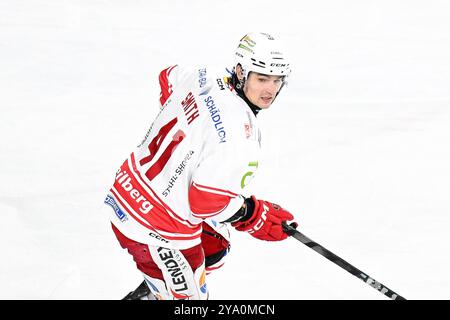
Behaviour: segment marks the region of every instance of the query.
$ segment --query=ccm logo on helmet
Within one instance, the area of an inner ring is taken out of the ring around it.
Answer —
[[[271,63],[270,66],[275,67],[286,67],[287,65],[288,64],[273,63]]]

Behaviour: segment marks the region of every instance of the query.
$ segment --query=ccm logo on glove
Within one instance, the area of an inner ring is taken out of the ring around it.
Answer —
[[[269,211],[269,207],[267,205],[263,204],[263,208],[264,208],[263,212],[262,212],[260,220],[256,223],[254,227],[248,230],[248,233],[252,234],[257,231],[261,229],[261,228],[264,224],[267,218],[266,217],[267,212]]]
[[[292,214],[278,205],[262,200],[258,200],[255,196],[251,196],[251,200],[254,205],[254,208],[251,217],[244,221],[240,220],[232,223],[232,226],[236,228],[235,230],[249,232],[253,237],[263,240],[270,241],[280,241],[285,239],[289,236],[283,231],[282,222],[293,220],[294,218]]]

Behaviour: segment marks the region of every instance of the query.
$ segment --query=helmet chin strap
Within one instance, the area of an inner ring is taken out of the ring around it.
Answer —
[[[231,79],[231,83],[234,87],[239,97],[241,97],[247,104],[254,114],[256,116],[262,109],[251,102],[246,96],[243,90],[244,85],[245,81],[245,77],[241,80],[238,79],[236,72],[233,72]]]

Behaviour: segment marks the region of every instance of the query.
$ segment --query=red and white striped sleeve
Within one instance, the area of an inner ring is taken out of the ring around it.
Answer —
[[[192,215],[201,219],[211,218],[219,222],[227,220],[235,214],[242,206],[245,199],[242,194],[244,191],[243,179],[249,170],[248,167],[249,162],[254,159],[254,152],[247,152],[252,148],[235,148],[232,150],[226,148],[203,160],[193,174],[189,188],[189,203]]]
[[[240,195],[229,191],[203,185],[194,182],[190,184],[189,193],[189,201],[192,214],[196,217],[204,219],[209,218],[219,221],[224,221],[235,214],[242,206],[244,202],[244,198]]]

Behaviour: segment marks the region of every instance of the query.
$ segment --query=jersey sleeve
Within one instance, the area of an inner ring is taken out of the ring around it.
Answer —
[[[192,65],[178,65],[178,64],[169,67],[161,71],[159,75],[160,93],[160,105],[162,109],[169,104],[170,104],[172,95],[174,91],[174,88],[185,87],[192,87],[196,80],[196,72],[195,74],[196,67]]]
[[[173,93],[173,89],[172,87],[176,80],[176,78],[178,71],[177,65],[175,65],[167,68],[161,71],[159,75],[159,82],[161,90],[160,95],[160,102],[162,108]]]
[[[248,142],[238,146],[230,144],[221,148],[201,161],[198,167],[193,174],[189,188],[189,202],[191,211],[194,216],[202,219],[211,218],[217,221],[221,222],[226,220],[235,214],[242,206],[245,199],[242,194],[246,185],[246,179],[251,171],[253,176],[255,167],[248,167],[256,161],[259,149],[252,143]]]

